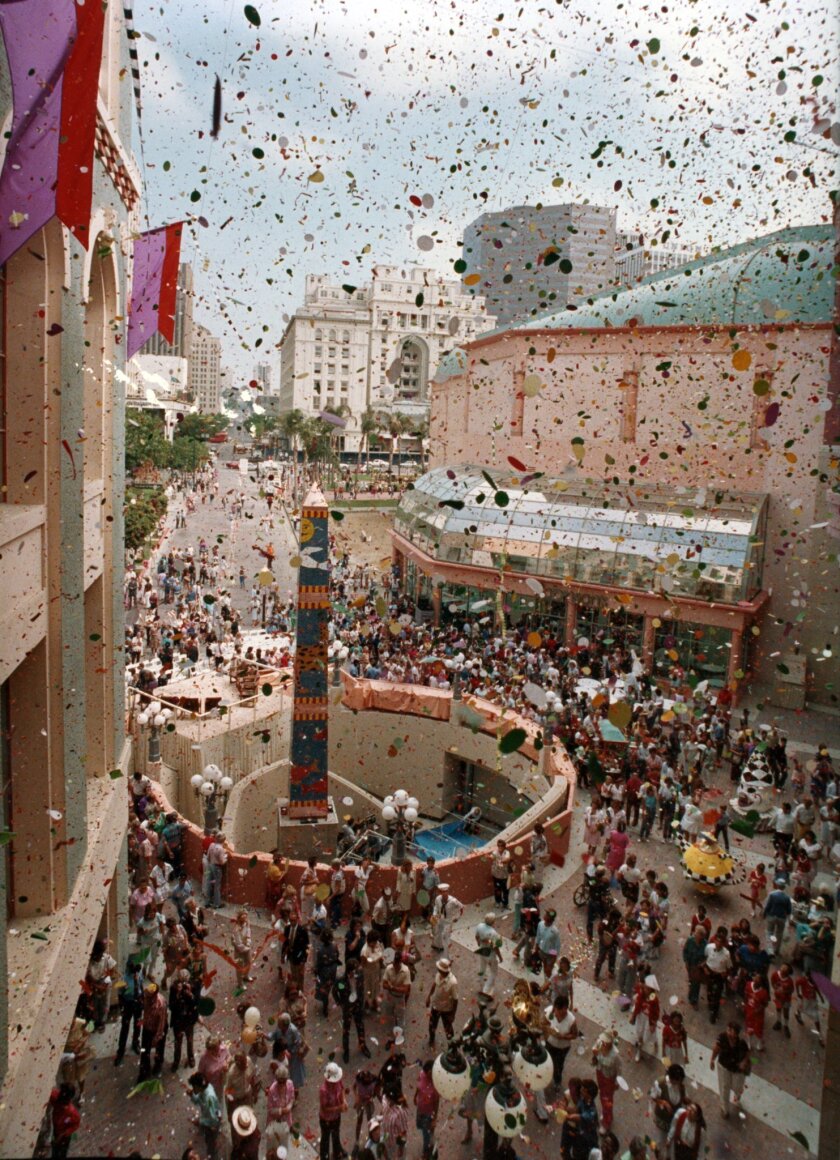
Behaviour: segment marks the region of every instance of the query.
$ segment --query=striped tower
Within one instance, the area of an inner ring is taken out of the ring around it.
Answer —
[[[326,500],[318,488],[313,485],[302,506],[300,524],[300,557],[294,673],[294,698],[290,760],[289,817],[293,819],[324,819],[328,814],[328,638],[330,609],[328,514]]]

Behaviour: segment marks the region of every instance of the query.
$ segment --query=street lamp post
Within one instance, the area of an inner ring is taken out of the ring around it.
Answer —
[[[149,764],[159,764],[161,760],[160,745],[160,731],[174,715],[173,711],[163,706],[160,701],[153,700],[137,715],[137,724],[144,728],[149,725],[148,754],[147,759]]]
[[[479,1069],[488,1088],[484,1106],[485,1126],[483,1145],[483,1160],[503,1160],[514,1156],[511,1141],[523,1131],[527,1116],[527,1101],[515,1085],[514,1078],[532,1092],[544,1091],[553,1079],[553,1062],[537,1030],[522,1031],[512,1039],[503,1035],[501,1020],[494,1016],[486,1017],[486,1008],[480,1005],[479,1015],[473,1017],[460,1036],[451,1040],[446,1050],[435,1060],[432,1071],[432,1081],[439,1095],[446,1100],[460,1100],[472,1084],[472,1068]]]
[[[197,773],[191,777],[191,784],[198,800],[202,801],[205,833],[209,834],[218,828],[220,809],[223,814],[227,804],[229,794],[233,786],[233,779],[223,773],[216,764],[208,764],[201,773]]]
[[[414,826],[419,816],[419,801],[403,789],[399,789],[385,798],[382,809],[382,816],[392,837],[391,860],[393,865],[401,865],[406,859],[406,848],[409,832],[413,833]]]
[[[261,619],[262,627],[266,626],[267,598],[269,589],[274,582],[274,577],[273,573],[269,567],[264,567],[258,574],[258,581],[261,592]]]

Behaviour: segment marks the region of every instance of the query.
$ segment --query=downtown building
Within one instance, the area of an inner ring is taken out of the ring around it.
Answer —
[[[840,618],[840,429],[836,378],[831,376],[834,306],[834,230],[830,225],[788,229],[711,255],[580,307],[494,332],[447,356],[436,374],[431,403],[431,470],[404,495],[396,515],[392,549],[406,590],[439,621],[469,610],[551,626],[572,650],[581,639],[619,639],[665,681],[681,673],[737,690],[747,684],[775,703],[799,709],[807,701],[836,706],[840,679],[836,627]]]
[[[340,444],[343,451],[358,451],[362,445],[361,418],[369,408],[378,413],[394,411],[421,423],[428,417],[430,377],[442,356],[457,343],[468,342],[492,328],[494,320],[487,317],[483,297],[470,295],[458,280],[446,280],[430,269],[377,266],[368,285],[352,288],[331,284],[325,275],[307,275],[304,302],[288,322],[281,344],[280,413],[298,409],[309,417],[344,406],[349,414]]]
[[[616,242],[615,265],[615,284],[619,286],[630,287],[650,276],[666,270],[678,268],[691,262],[696,256],[693,252],[669,242],[662,243],[655,238],[647,239],[641,233],[618,233]]]
[[[131,748],[125,732],[123,650],[124,334],[132,237],[140,228],[141,181],[131,150],[130,58],[121,5],[107,6],[97,109],[90,243],[87,249],[54,217],[7,260],[0,279],[4,322],[2,349],[3,454],[0,463],[0,594],[0,756],[3,906],[0,910],[0,975],[6,980],[0,999],[0,1150],[4,1156],[32,1156],[72,1020],[95,937],[106,938],[120,966],[125,962],[128,940],[126,845]],[[12,96],[5,75],[0,90],[0,118],[8,126]]]
[[[195,324],[190,351],[188,385],[190,395],[200,414],[215,414],[220,412],[222,399],[223,377],[221,340],[200,324]]]
[[[496,318],[499,327],[522,323],[547,311],[561,309],[604,292],[615,283],[616,213],[615,209],[582,203],[578,204],[519,206],[483,214],[465,228],[462,255],[466,266],[465,283],[485,301],[487,312]]]

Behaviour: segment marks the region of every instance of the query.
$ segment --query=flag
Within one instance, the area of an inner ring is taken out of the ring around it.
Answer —
[[[76,0],[0,0],[0,27],[8,61],[12,90],[13,116],[0,181],[0,264],[4,263],[56,215],[87,249],[88,245],[93,185],[93,167],[99,78],[104,32],[104,5]]]
[[[135,241],[131,298],[126,355],[130,359],[157,331],[171,344],[174,339],[174,320],[183,222],[178,222],[140,235]]]

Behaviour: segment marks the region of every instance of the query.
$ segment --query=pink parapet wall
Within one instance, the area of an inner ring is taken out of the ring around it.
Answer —
[[[401,685],[351,678],[345,675],[342,704],[358,712],[369,710],[393,712],[449,720],[452,704],[452,694],[420,686]],[[230,904],[265,908],[265,876],[272,854],[263,851],[243,853],[231,848],[223,886],[223,899]],[[549,780],[561,775],[569,785],[565,809],[543,822],[553,864],[564,865],[569,849],[576,782],[576,771],[563,746],[557,741],[545,757],[544,773]],[[450,884],[452,894],[465,904],[479,901],[493,894],[489,855],[478,851],[465,857],[442,860],[436,864],[442,879]],[[519,751],[536,762],[541,756],[533,744],[538,726],[518,714],[478,698],[470,697],[463,701],[485,719],[479,731],[499,737],[514,727],[522,727],[529,735]],[[202,829],[183,818],[186,827],[184,838],[184,863],[191,877],[200,882],[202,878]],[[389,864],[375,865],[368,890],[375,897],[385,886],[396,887],[396,868]],[[526,863],[531,830],[516,835],[510,842],[513,868],[518,871]],[[292,861],[286,881],[298,887],[305,864],[301,861]],[[155,797],[166,811],[172,808],[159,786],[155,785]],[[320,867],[321,879],[326,882],[329,876],[329,865],[323,862]]]

